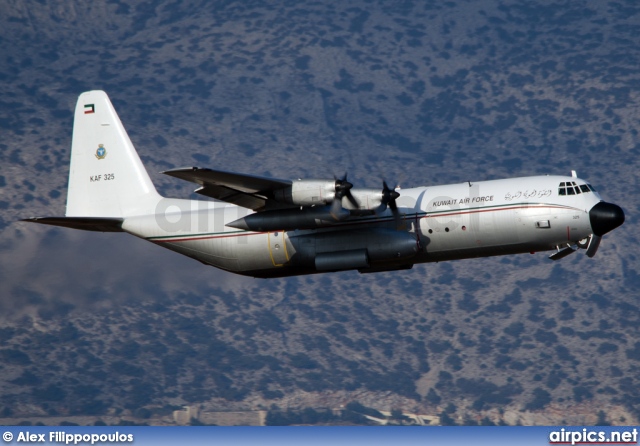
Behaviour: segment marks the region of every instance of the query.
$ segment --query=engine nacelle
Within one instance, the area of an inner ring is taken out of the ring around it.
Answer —
[[[357,214],[357,211],[362,211],[366,214],[371,213],[370,211],[375,211],[381,207],[383,195],[381,189],[363,188],[358,189],[352,189],[351,192],[353,196],[358,202],[360,206],[357,210],[348,200],[342,200],[343,208],[353,211]]]
[[[326,205],[332,202],[335,196],[336,180],[311,180],[294,180],[291,186],[274,192],[274,199],[280,202],[302,206]]]
[[[336,190],[340,184],[348,184],[349,190],[352,186],[344,180],[337,180],[299,179],[293,181],[291,186],[274,191],[273,198],[277,201],[302,207],[321,206],[331,204],[336,196]],[[368,215],[385,210],[387,205],[383,203],[385,194],[384,190],[369,188],[362,188],[358,189],[352,189],[350,193],[358,204],[357,207],[348,197],[344,195],[341,201],[341,207],[350,211],[352,215]]]

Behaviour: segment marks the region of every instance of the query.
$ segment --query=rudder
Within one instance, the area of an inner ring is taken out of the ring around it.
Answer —
[[[67,217],[99,217],[118,218],[153,213],[155,208],[161,197],[156,190],[113,106],[106,93],[102,91],[89,91],[80,95],[75,109],[66,213]]]

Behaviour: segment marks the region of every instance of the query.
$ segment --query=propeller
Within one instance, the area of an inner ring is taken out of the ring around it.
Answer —
[[[383,186],[381,202],[380,206],[375,210],[376,214],[380,214],[385,211],[388,206],[391,210],[393,215],[396,221],[396,225],[399,225],[400,220],[400,216],[397,208],[396,200],[400,195],[398,192],[392,189],[387,185],[386,181],[383,180]]]
[[[334,176],[335,182],[335,195],[331,207],[330,213],[333,218],[337,220],[343,220],[349,217],[350,214],[348,210],[342,208],[342,198],[346,197],[353,206],[357,209],[360,207],[359,203],[351,193],[351,191],[353,184],[347,181],[347,174],[345,171],[343,178],[339,179]]]
[[[398,210],[396,200],[400,195],[397,191],[389,188],[385,180],[383,180],[382,200],[381,201],[383,204],[388,205],[394,215],[398,214]]]
[[[353,184],[347,181],[347,175],[346,171],[342,179],[338,179],[334,177],[335,181],[335,197],[340,200],[345,196],[349,201],[355,208],[359,208],[360,206],[359,202],[355,198],[350,191],[353,186]]]

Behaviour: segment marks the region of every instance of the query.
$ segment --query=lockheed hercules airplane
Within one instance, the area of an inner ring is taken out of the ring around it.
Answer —
[[[210,201],[164,198],[158,194],[106,93],[102,91],[90,91],[80,94],[75,111],[69,182],[65,217],[30,218],[25,221],[93,231],[126,232],[218,268],[243,275],[266,278],[349,270],[357,270],[362,273],[409,269],[417,263],[553,250],[550,259],[557,260],[572,253],[578,248],[585,249],[588,257],[594,257],[603,235],[623,224],[625,216],[620,206],[605,202],[588,182],[578,178],[574,171],[571,176],[540,176],[392,190],[384,181],[381,189],[355,188],[346,178],[284,180],[196,167],[173,169],[163,173],[199,185],[195,192],[217,200]]]

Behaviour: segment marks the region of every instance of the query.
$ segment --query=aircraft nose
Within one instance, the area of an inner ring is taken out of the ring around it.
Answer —
[[[603,201],[596,204],[589,212],[590,223],[594,234],[598,236],[601,236],[609,232],[623,224],[625,220],[625,215],[622,209],[617,205]]]

